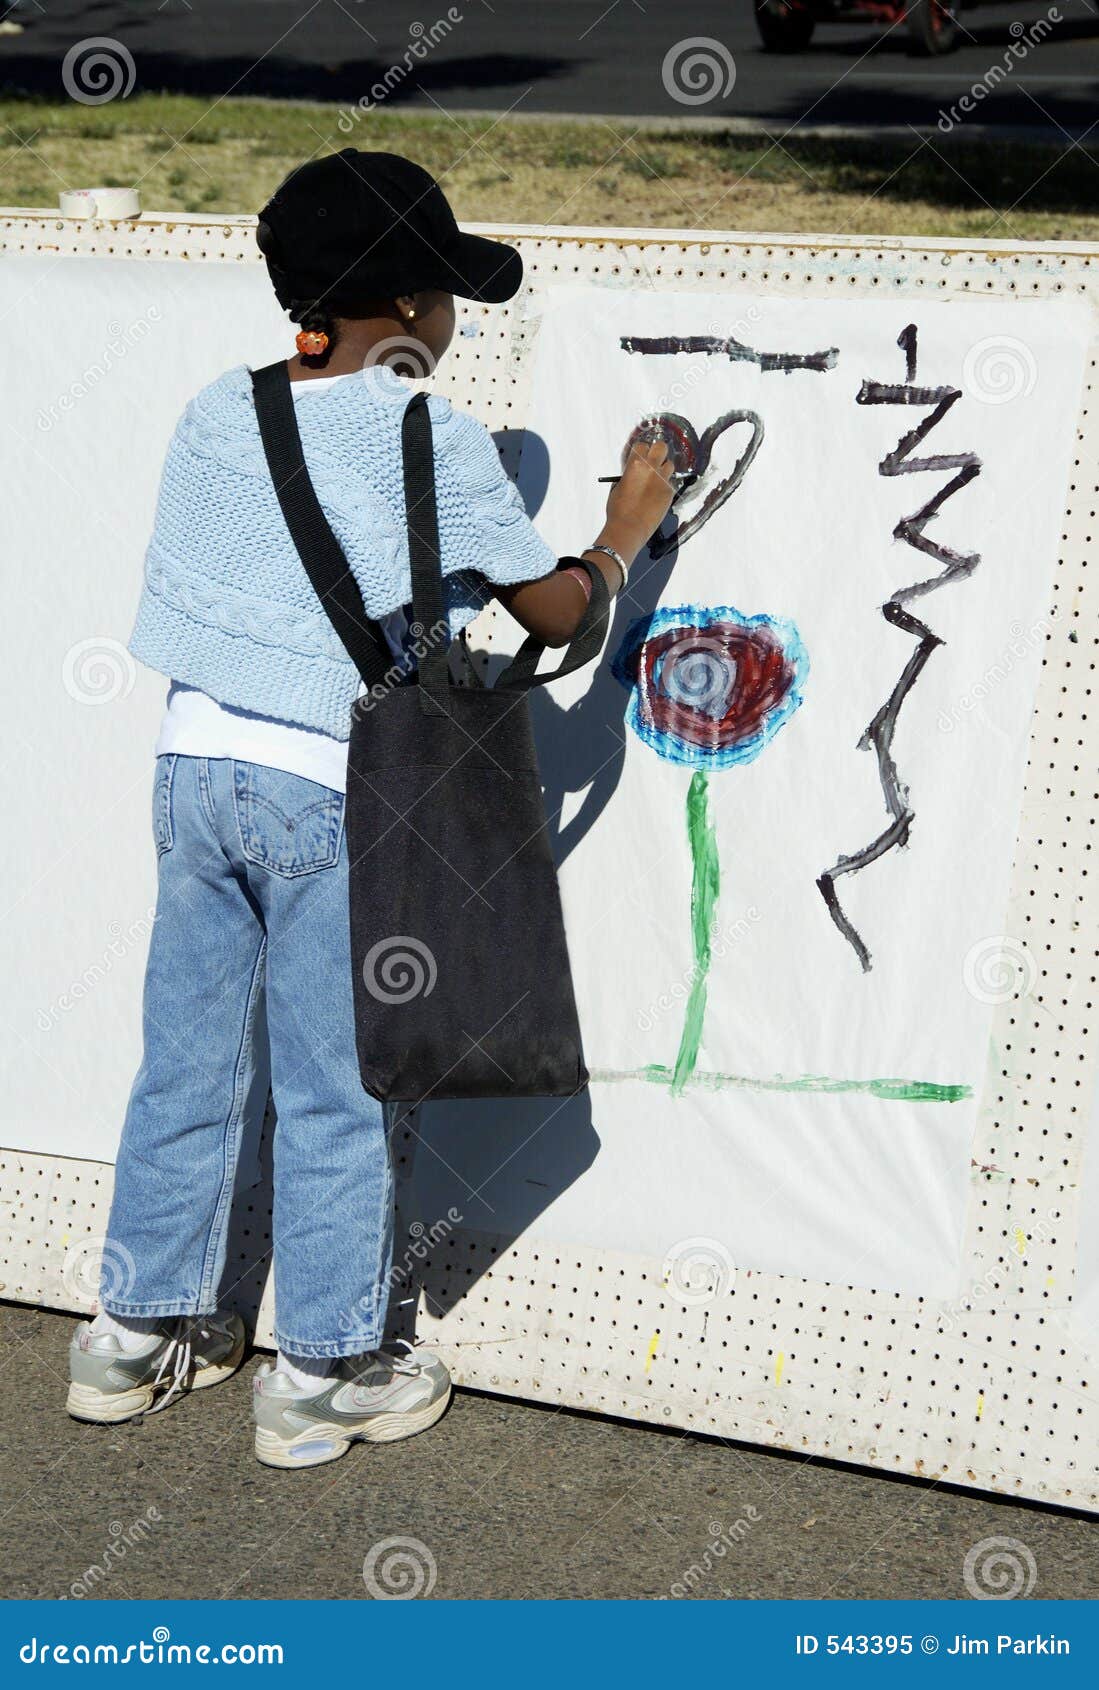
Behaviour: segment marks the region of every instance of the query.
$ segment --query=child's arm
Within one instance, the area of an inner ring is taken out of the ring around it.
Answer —
[[[665,443],[661,440],[635,445],[622,475],[608,493],[606,520],[594,544],[605,545],[622,556],[628,567],[662,522],[674,498],[673,466]],[[585,612],[590,589],[580,578],[582,571],[560,570],[532,582],[496,587],[496,596],[522,627],[549,647],[563,647],[569,643]],[[582,556],[602,571],[612,597],[624,586],[618,566],[604,551],[585,551]]]

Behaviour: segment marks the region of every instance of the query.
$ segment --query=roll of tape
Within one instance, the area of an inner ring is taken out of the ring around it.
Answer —
[[[140,216],[140,199],[137,189],[105,187],[88,189],[63,191],[59,197],[59,207],[62,215],[79,218],[97,218],[107,220],[120,220]]]
[[[96,216],[96,199],[90,190],[63,191],[59,198],[59,206],[62,214],[69,217],[90,218]]]

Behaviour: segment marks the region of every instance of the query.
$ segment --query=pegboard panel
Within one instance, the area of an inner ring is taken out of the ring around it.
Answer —
[[[940,1302],[742,1270],[702,1304],[681,1298],[658,1261],[501,1238],[412,1213],[406,1176],[397,1257],[404,1277],[393,1307],[443,1352],[459,1383],[1099,1512],[1099,1335],[1074,1315],[1073,1293],[1082,1218],[1081,1185],[1096,1088],[1099,898],[1090,859],[1099,782],[1090,714],[1099,620],[1088,560],[1099,495],[1099,431],[1092,422],[1098,346],[1091,346],[1085,390],[1031,739],[1007,930],[1023,940],[1033,964],[1013,997],[998,1005],[971,1165],[964,1288],[954,1301]],[[506,307],[467,307],[438,385],[497,431],[520,426],[527,411],[534,329],[528,310],[531,289],[572,280],[615,288],[734,289],[797,297],[1046,298],[1065,292],[1099,305],[1099,253],[1076,243],[1016,249],[1010,244],[675,232],[482,228],[519,243],[527,266],[524,291]],[[3,1154],[2,1296],[49,1306],[85,1310],[90,1301],[88,1268],[105,1227],[112,1170],[94,1163]],[[0,215],[2,250],[75,259],[89,255],[237,264],[258,262],[251,219],[142,219],[132,224],[92,224],[18,212]],[[239,1193],[232,1251],[238,1304],[256,1319],[258,1341],[271,1342],[265,1254],[270,1239],[267,1174],[252,1191]],[[399,1173],[407,1176],[418,1143],[414,1118],[394,1129]]]

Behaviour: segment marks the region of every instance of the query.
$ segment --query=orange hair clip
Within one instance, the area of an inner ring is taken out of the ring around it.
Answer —
[[[300,356],[318,356],[324,353],[329,344],[329,335],[323,331],[315,330],[301,330],[296,337],[296,345]]]

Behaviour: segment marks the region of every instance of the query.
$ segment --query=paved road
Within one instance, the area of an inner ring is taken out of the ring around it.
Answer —
[[[250,1361],[233,1380],[140,1423],[113,1428],[80,1426],[63,1413],[69,1318],[0,1304],[0,1475],[6,1597],[364,1598],[363,1561],[373,1546],[391,1537],[415,1538],[426,1576],[435,1565],[435,1598],[863,1598],[963,1598],[965,1555],[988,1537],[1015,1539],[1013,1557],[1024,1572],[1033,1557],[1033,1598],[1099,1598],[1096,1524],[1077,1517],[696,1438],[462,1393],[433,1432],[404,1444],[354,1449],[343,1461],[312,1472],[282,1474],[258,1466],[251,1454]],[[706,1555],[718,1540],[726,1553]]]
[[[821,29],[808,51],[792,57],[766,55],[759,48],[750,0],[491,0],[324,0],[40,0],[20,0],[14,13],[0,0],[0,12],[26,21],[25,34],[0,38],[0,78],[9,86],[61,94],[60,61],[71,46],[92,35],[119,39],[135,59],[138,88],[356,100],[396,65],[386,98],[391,108],[439,104],[449,109],[724,117],[864,126],[930,124],[992,71],[991,93],[980,105],[981,121],[1082,133],[1099,118],[1099,19],[1089,0],[1058,0],[1052,9],[1063,20],[1003,76],[1012,20],[1029,31],[1047,12],[1046,0],[1020,0],[966,12],[967,44],[949,59],[922,62],[906,56],[903,33],[848,26]],[[719,40],[736,63],[735,86],[703,104],[685,104],[670,95],[661,70],[674,44],[697,35]],[[426,31],[404,71],[414,25]]]

